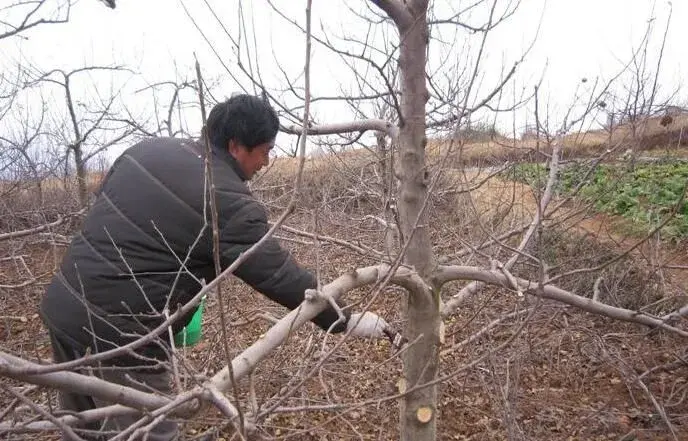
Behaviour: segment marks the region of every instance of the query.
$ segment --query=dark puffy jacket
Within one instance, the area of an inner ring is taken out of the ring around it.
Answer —
[[[163,322],[163,308],[169,305],[170,315],[181,304],[188,302],[201,288],[200,280],[211,281],[215,276],[212,249],[211,211],[205,197],[203,147],[201,142],[171,138],[155,138],[137,143],[119,156],[106,176],[80,231],[74,238],[57,273],[42,299],[40,313],[47,327],[78,352],[100,352],[135,340]],[[267,217],[263,206],[251,195],[239,166],[229,152],[213,149],[212,161],[218,211],[221,264],[223,270],[268,231]],[[315,276],[297,265],[291,255],[271,238],[233,273],[259,292],[290,309],[297,307],[303,299],[305,290],[316,286]],[[162,338],[138,351],[139,355],[161,360],[165,359],[166,332]],[[337,312],[329,308],[313,319],[317,325],[326,330],[337,320]],[[115,364],[143,364],[139,356],[127,355],[114,360]],[[193,311],[173,324],[173,333],[178,332],[191,318]],[[345,327],[339,324],[332,332],[341,332]]]

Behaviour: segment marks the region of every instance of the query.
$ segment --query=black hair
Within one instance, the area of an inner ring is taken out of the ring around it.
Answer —
[[[271,141],[276,137],[279,127],[279,120],[275,111],[268,102],[259,97],[245,94],[236,94],[229,99],[214,106],[208,116],[206,124],[205,133],[209,141],[215,148],[226,149],[230,140],[234,139],[245,146],[250,150],[259,145]]]

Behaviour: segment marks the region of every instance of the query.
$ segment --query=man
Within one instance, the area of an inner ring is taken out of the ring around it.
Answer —
[[[174,313],[179,305],[187,303],[201,288],[203,280],[209,281],[215,278],[211,216],[205,183],[204,142],[169,138],[153,138],[134,145],[117,159],[106,176],[79,233],[75,235],[58,271],[42,299],[39,312],[50,334],[55,362],[63,362],[122,346],[148,334],[165,320],[164,310]],[[218,215],[221,268],[225,269],[268,232],[266,211],[253,197],[245,182],[266,165],[278,131],[279,122],[275,111],[262,99],[247,95],[237,95],[211,109],[204,133],[212,147],[212,166]],[[314,275],[301,268],[275,239],[270,239],[235,270],[235,275],[272,300],[290,309],[296,308],[303,301],[305,289],[317,287]],[[165,394],[171,391],[167,361],[169,355],[168,334],[164,332],[156,339],[133,352],[126,352],[106,361],[94,373],[107,380]],[[351,335],[368,338],[382,338],[388,325],[375,314],[353,315],[346,311],[346,321],[335,326],[330,332],[338,333],[347,330],[361,318]],[[61,404],[64,409],[78,412],[109,404],[87,396],[61,393]],[[152,441],[178,439],[177,424],[166,419],[156,426],[147,438]],[[109,420],[105,426],[91,425],[88,429],[118,432],[129,426],[136,417]],[[339,319],[336,311],[329,307],[312,321],[325,331]],[[194,310],[171,325],[175,334],[188,324]]]

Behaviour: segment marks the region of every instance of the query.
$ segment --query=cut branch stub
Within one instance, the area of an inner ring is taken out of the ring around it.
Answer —
[[[427,406],[422,406],[417,409],[416,414],[417,419],[420,423],[425,424],[426,424],[431,421],[431,420],[433,416],[433,411],[431,407]]]
[[[397,385],[398,391],[400,394],[404,394],[406,392],[407,388],[406,380],[403,377],[398,380]]]

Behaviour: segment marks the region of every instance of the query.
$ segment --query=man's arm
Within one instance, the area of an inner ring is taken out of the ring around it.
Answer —
[[[316,288],[317,282],[313,274],[300,266],[289,252],[281,247],[275,238],[271,238],[265,242],[243,263],[235,270],[234,274],[252,287],[272,300],[292,310],[296,308],[304,299],[305,289]],[[230,219],[220,233],[221,265],[223,269],[229,266],[236,258],[264,236],[268,230],[267,218],[262,207],[256,201],[247,201]],[[314,323],[324,330],[328,330],[340,317],[332,307],[329,307],[313,319]],[[346,329],[346,322],[340,322],[330,332],[339,333]],[[346,321],[350,316],[350,312],[344,311]],[[341,302],[337,303],[341,306],[345,305]]]

